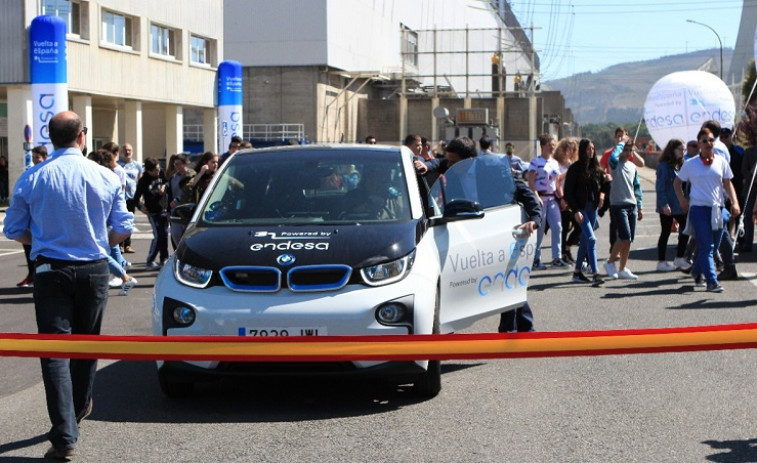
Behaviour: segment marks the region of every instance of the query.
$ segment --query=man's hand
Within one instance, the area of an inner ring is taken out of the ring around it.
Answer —
[[[424,175],[427,173],[428,169],[426,165],[422,162],[418,160],[414,160],[414,167],[418,175]]]

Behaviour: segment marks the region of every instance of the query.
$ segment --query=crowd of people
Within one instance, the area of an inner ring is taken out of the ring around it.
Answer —
[[[532,270],[573,267],[572,282],[600,286],[608,279],[635,280],[640,277],[630,269],[629,262],[638,222],[644,219],[643,198],[639,169],[647,165],[626,131],[619,127],[615,132],[615,144],[598,155],[592,140],[567,137],[560,140],[549,134],[539,136],[539,154],[527,164],[514,154],[514,144],[503,145],[515,178],[523,181],[534,194],[540,207],[535,254]],[[755,203],[754,172],[757,165],[757,147],[744,150],[734,143],[732,129],[712,120],[704,122],[696,140],[671,139],[659,155],[655,179],[656,206],[660,227],[657,245],[657,272],[679,271],[693,276],[696,285],[715,293],[724,291],[720,281],[739,279],[735,260],[738,254],[751,252],[754,233]],[[431,147],[426,139],[418,135],[408,135],[404,142],[416,157],[416,170],[425,175],[442,173],[448,161],[437,162],[434,157],[455,161],[457,154],[449,151],[450,142],[445,153]],[[609,253],[606,259],[599,259],[597,231],[600,217],[609,212]],[[485,134],[478,142],[476,155],[482,156],[494,153],[494,142]],[[542,253],[545,233],[550,233],[551,258],[545,261]],[[678,235],[673,259],[668,259],[668,242],[674,232]]]

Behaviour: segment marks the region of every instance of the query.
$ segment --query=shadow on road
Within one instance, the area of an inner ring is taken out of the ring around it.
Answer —
[[[730,450],[727,452],[723,452],[710,455],[705,458],[709,461],[727,463],[753,463],[757,462],[757,438],[742,440],[721,441],[711,440],[703,441],[703,443],[708,445],[714,449],[719,449]]]
[[[24,457],[3,457],[2,454],[12,451],[34,446],[47,441],[46,433],[34,437],[18,441],[7,443],[0,445],[0,462],[7,463],[37,462],[43,459],[40,459]]]
[[[33,287],[7,287],[5,288],[0,288],[0,304],[29,304],[33,303]]]
[[[298,378],[257,379],[247,378],[229,378],[197,385],[195,393],[187,399],[174,399],[164,396],[159,387],[155,364],[147,361],[119,361],[100,370],[96,379],[93,414],[87,419],[116,422],[183,423],[223,423],[290,422],[320,420],[385,413],[420,403],[426,400],[412,394],[407,387],[366,380],[314,380]],[[442,373],[446,374],[480,364],[442,363]]]

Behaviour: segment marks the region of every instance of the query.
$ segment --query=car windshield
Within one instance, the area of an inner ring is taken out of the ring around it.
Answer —
[[[290,225],[324,223],[332,224],[373,222],[380,223],[408,221],[411,217],[407,183],[401,162],[399,150],[384,151],[353,149],[296,149],[245,153],[231,159],[216,183],[200,215],[200,226],[252,225]]]

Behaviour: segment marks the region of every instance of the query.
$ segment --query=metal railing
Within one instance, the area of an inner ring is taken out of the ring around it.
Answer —
[[[295,139],[298,140],[303,140],[305,136],[304,124],[294,123],[282,123],[280,124],[243,124],[243,139],[248,140],[252,140],[256,139],[270,141]],[[204,134],[203,125],[199,124],[185,124],[183,128],[183,138],[186,140],[200,141],[204,139]]]
[[[248,140],[252,140],[256,139],[269,141],[294,139],[301,140],[305,138],[304,124],[284,123],[280,124],[243,124],[243,139]]]

